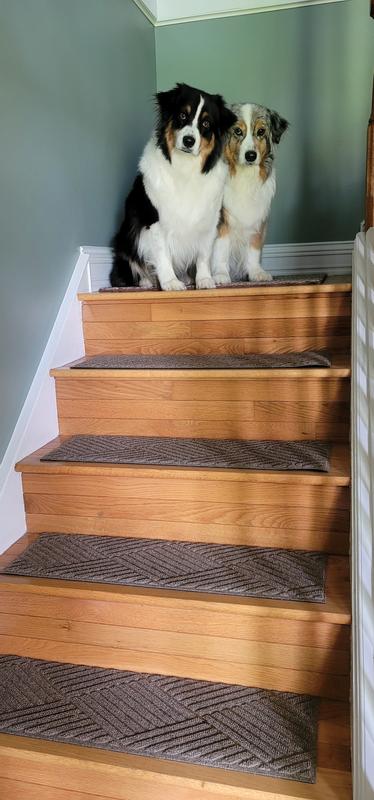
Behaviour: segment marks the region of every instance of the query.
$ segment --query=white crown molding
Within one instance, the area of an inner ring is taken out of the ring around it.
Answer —
[[[231,17],[250,14],[284,10],[308,6],[315,6],[330,3],[344,2],[346,0],[235,0],[231,2],[226,0],[182,0],[132,0],[140,9],[155,27],[159,27],[202,20]]]
[[[138,7],[150,22],[156,27],[157,27],[158,23],[157,17],[152,12],[150,7],[142,0],[133,0],[134,4]]]
[[[367,234],[361,233],[356,237],[353,260],[352,290],[352,402],[351,415],[352,459],[352,542],[351,546],[352,564],[352,702],[353,706],[352,723],[353,778],[354,800],[372,800],[374,781],[374,704],[373,681],[374,622],[373,552],[374,530],[374,227]]]
[[[80,251],[74,270],[59,310],[48,341],[30,388],[10,441],[0,466],[0,515],[1,525],[0,554],[24,534],[26,527],[21,475],[15,472],[14,466],[16,462],[58,435],[58,423],[56,406],[54,381],[48,373],[52,367],[63,365],[84,355],[84,347],[81,316],[81,305],[77,298],[77,291],[91,291],[88,266],[88,255]]]
[[[263,252],[263,265],[274,275],[278,275],[294,273],[301,274],[311,274],[325,271],[329,275],[350,274],[352,265],[352,259],[353,241],[346,241],[265,245]],[[81,251],[89,257],[90,276],[92,291],[94,292],[109,284],[109,275],[112,263],[112,250],[108,247],[96,247],[84,246]]]

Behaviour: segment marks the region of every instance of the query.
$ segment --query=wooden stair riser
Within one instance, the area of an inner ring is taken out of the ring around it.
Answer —
[[[207,379],[151,376],[144,377],[93,379],[81,378],[76,371],[73,379],[56,378],[56,391],[60,433],[64,435],[85,434],[99,434],[254,439],[323,439],[347,441],[349,429],[349,402],[350,378],[304,378],[244,379]]]
[[[29,532],[94,533],[104,535],[113,535],[209,542],[323,551],[342,554],[348,552],[349,536],[349,489],[344,486],[315,486],[292,484],[280,484],[209,481],[209,485],[198,480],[139,478],[122,478],[106,475],[77,475],[73,473],[69,475],[25,474],[23,478],[24,496]]]
[[[186,634],[194,636],[201,634],[202,629],[207,637],[231,638],[248,642],[261,640],[270,644],[289,644],[293,646],[318,648],[324,650],[335,649],[348,652],[350,645],[350,613],[343,590],[348,580],[347,567],[340,564],[329,566],[327,584],[328,601],[324,604],[304,603],[190,593],[82,583],[78,582],[35,579],[25,582],[24,578],[13,576],[2,576],[0,580],[1,613],[5,615],[15,614],[35,618],[49,617],[56,620],[68,620],[72,623],[111,626]]]
[[[283,352],[325,347],[335,351],[348,350],[350,334],[350,292],[335,292],[330,294],[298,295],[294,293],[287,295],[207,298],[203,300],[186,297],[182,299],[143,299],[139,296],[129,299],[105,297],[101,302],[91,299],[83,303],[83,324],[87,355],[102,353],[212,353]]]
[[[293,483],[272,483],[257,481],[203,480],[199,478],[177,477],[135,477],[131,475],[120,477],[103,473],[87,475],[77,474],[71,465],[70,474],[52,473],[25,473],[22,477],[29,532],[85,533],[208,542],[225,544],[312,550],[341,554],[348,553],[350,520],[349,503],[349,486],[314,485]]]
[[[11,793],[2,795],[7,800],[83,800],[159,800],[249,800],[351,800],[351,778],[346,765],[349,752],[347,713],[345,704],[322,701],[320,708],[320,720],[318,728],[317,757],[318,768],[316,784],[301,784],[285,780],[267,778],[152,759],[128,756],[72,746],[21,739],[16,744],[13,736],[0,736],[0,789]],[[331,755],[332,743],[336,743],[336,734],[342,743],[336,749],[337,756],[332,763]],[[27,783],[19,784],[15,777],[26,777]],[[30,787],[30,794],[20,794],[24,787]],[[35,794],[35,787],[40,788],[40,794]],[[65,787],[60,790],[54,786]]]
[[[345,675],[336,674],[332,656],[324,651],[325,659],[319,654],[318,659],[323,661],[330,672],[316,671],[322,667],[313,664],[312,656],[302,655],[301,651],[306,648],[293,649],[286,645],[274,647],[259,644],[256,649],[252,643],[236,648],[229,647],[227,640],[223,640],[215,647],[202,636],[195,638],[193,652],[205,643],[205,652],[197,657],[190,654],[189,642],[183,637],[183,642],[176,644],[172,634],[147,636],[146,632],[117,631],[99,629],[93,633],[90,625],[85,633],[75,634],[78,641],[74,641],[74,625],[70,634],[65,631],[63,623],[55,621],[48,624],[39,619],[41,633],[33,638],[33,630],[21,634],[17,625],[9,634],[0,634],[0,654],[11,654],[60,662],[169,675],[259,687],[263,688],[307,694],[334,699],[345,699],[349,692],[349,654],[336,653],[336,657],[342,660],[346,671]],[[284,662],[283,654],[289,650],[288,663]],[[160,652],[153,650],[157,641]],[[232,657],[237,657],[242,659],[234,663]],[[294,656],[294,667],[289,663]],[[12,617],[8,623],[15,625]],[[221,657],[227,652],[226,661]]]
[[[236,599],[215,597],[212,602],[174,593],[144,592],[118,589],[116,601],[110,600],[110,589],[101,601],[96,587],[76,588],[70,583],[57,588],[44,586],[39,593],[35,584],[28,590],[15,579],[4,578],[1,583],[0,652],[54,660],[122,669],[170,674],[199,679],[237,683],[284,691],[304,692],[334,699],[344,699],[348,686],[349,660],[349,616],[340,611],[324,610],[322,605],[276,603],[263,601]],[[346,625],[323,622],[324,618],[346,619]],[[337,582],[340,570],[333,567],[329,582]],[[313,622],[319,612],[321,619]]]

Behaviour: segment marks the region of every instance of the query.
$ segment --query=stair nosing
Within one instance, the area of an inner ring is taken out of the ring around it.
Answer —
[[[155,589],[146,587],[126,586],[55,579],[0,574],[0,591],[16,591],[20,593],[45,593],[51,595],[51,588],[55,594],[83,596],[95,598],[99,594],[104,601],[123,602],[126,598],[130,599],[145,598],[150,602],[153,597],[164,601],[167,606],[169,601],[178,602],[182,605],[189,603],[199,605],[209,606],[212,610],[217,610],[240,608],[241,613],[246,613],[250,616],[258,616],[266,618],[299,619],[309,622],[320,622],[347,626],[351,624],[351,615],[349,610],[328,610],[328,599],[325,604],[309,602],[272,600],[247,597],[243,598],[229,595],[220,595],[196,592],[184,592],[180,590],[164,589]]]
[[[307,784],[282,778],[270,778],[255,774],[248,774],[211,767],[168,761],[162,759],[124,754],[77,745],[59,743],[42,739],[35,739],[7,734],[0,734],[0,750],[15,751],[16,756],[20,751],[30,756],[34,754],[52,759],[63,758],[75,762],[83,762],[112,769],[119,768],[132,773],[138,772],[140,780],[143,772],[154,781],[161,777],[190,782],[192,788],[201,790],[202,786],[206,788],[217,786],[228,790],[233,799],[232,791],[240,791],[240,797],[257,798],[260,792],[268,794],[270,800],[276,796],[280,800],[319,800],[322,796],[328,800],[338,800],[339,787],[335,787],[337,793],[326,795],[326,776],[335,773],[339,776],[345,775],[349,781],[351,772],[347,770],[343,772],[317,766],[316,784]],[[332,701],[343,706],[346,711],[346,704],[342,701]],[[246,795],[241,794],[245,791]]]
[[[226,480],[273,483],[324,484],[350,486],[349,451],[349,445],[332,442],[332,453],[330,459],[331,471],[327,473],[303,470],[299,471],[256,470],[204,467],[148,465],[136,464],[120,464],[85,462],[41,461],[41,457],[58,446],[63,441],[72,437],[67,435],[57,437],[15,464],[16,472],[36,472],[90,474],[102,474],[121,475],[135,473],[139,476],[152,477],[176,478],[185,476],[201,478],[203,475],[205,480]],[[344,474],[334,472],[334,458],[344,455]]]
[[[86,302],[140,302],[161,301],[166,303],[177,300],[181,302],[196,300],[211,300],[232,297],[274,296],[280,294],[289,294],[293,295],[308,294],[352,293],[352,282],[351,275],[336,276],[340,282],[328,282],[328,278],[323,284],[297,284],[285,286],[270,285],[264,286],[256,286],[224,288],[216,287],[210,290],[179,291],[175,292],[154,291],[105,293],[106,292],[78,292],[78,300]]]
[[[212,611],[240,609],[242,613],[254,616],[304,619],[308,621],[326,622],[347,625],[351,623],[350,599],[348,594],[340,600],[339,607],[332,605],[334,594],[330,584],[331,568],[346,574],[349,562],[349,557],[326,554],[325,588],[326,594],[326,602],[322,603],[296,601],[204,592],[186,591],[182,589],[174,589],[79,581],[8,574],[0,571],[0,591],[16,591],[20,593],[42,593],[51,594],[51,588],[54,594],[96,598],[118,602],[136,602],[142,599],[148,604],[155,598],[167,606],[172,602],[173,604],[202,606]],[[4,570],[14,559],[19,558],[24,551],[43,534],[30,534],[26,533],[0,557],[0,570]]]

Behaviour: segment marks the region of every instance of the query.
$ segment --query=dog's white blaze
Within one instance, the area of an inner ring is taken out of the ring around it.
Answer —
[[[204,99],[200,94],[200,100],[194,117],[191,124],[183,127],[178,133],[176,139],[176,147],[180,150],[184,150],[183,139],[184,137],[189,135],[195,137],[195,143],[188,153],[196,156],[199,155],[201,142],[201,135],[198,126],[198,122],[204,103]]]
[[[246,125],[247,129],[247,133],[245,137],[241,143],[239,157],[239,164],[247,164],[245,157],[245,153],[250,150],[256,150],[254,139],[252,133],[252,124],[253,104],[246,104],[242,106],[242,117]],[[257,158],[255,162],[252,163],[252,166],[257,163]]]

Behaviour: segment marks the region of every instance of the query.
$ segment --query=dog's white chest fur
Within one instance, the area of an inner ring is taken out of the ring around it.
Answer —
[[[250,236],[258,230],[268,217],[272,200],[276,189],[276,179],[274,170],[264,183],[260,177],[258,166],[251,167],[239,167],[235,175],[228,177],[224,192],[224,207],[229,217],[230,227],[233,238],[245,239],[248,245]]]
[[[146,147],[140,163],[145,189],[152,203],[158,211],[160,224],[169,238],[175,238],[175,244],[184,263],[189,260],[191,252],[199,249],[199,237],[211,234],[217,223],[221,206],[227,170],[226,165],[220,160],[208,174],[201,173],[201,158],[175,150],[170,164],[152,139]],[[186,249],[186,258],[182,252]]]
[[[267,220],[276,186],[274,170],[264,183],[261,179],[258,166],[244,167],[239,166],[235,175],[229,176],[225,187],[223,205],[228,229],[228,233],[217,239],[214,248],[212,263],[212,271],[217,284],[224,283],[228,281],[257,280],[270,277],[261,269],[261,246],[254,242],[255,234],[259,234],[260,240],[263,240],[264,226]]]

